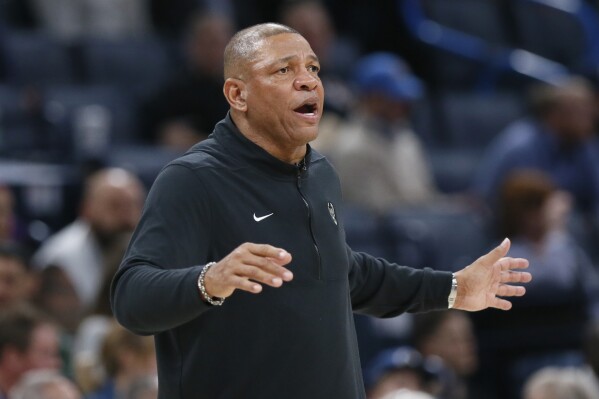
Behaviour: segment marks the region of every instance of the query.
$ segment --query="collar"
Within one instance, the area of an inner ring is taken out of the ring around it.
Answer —
[[[307,143],[307,150],[304,159],[298,164],[291,164],[281,161],[253,142],[243,135],[234,123],[228,112],[226,117],[216,125],[214,131],[210,136],[226,149],[227,155],[231,155],[238,160],[244,163],[257,168],[271,175],[285,177],[290,176],[295,178],[301,173],[308,169],[312,156],[312,148]]]

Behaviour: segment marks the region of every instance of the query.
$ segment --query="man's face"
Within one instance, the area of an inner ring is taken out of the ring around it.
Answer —
[[[40,369],[44,368],[51,369],[59,369],[62,364],[59,352],[59,340],[57,328],[49,324],[42,324],[35,328],[32,332],[30,345],[25,354],[27,359],[28,369]]]
[[[19,259],[12,257],[0,256],[0,309],[8,306],[14,303],[24,299],[30,294],[30,282],[25,265]]]
[[[285,33],[263,39],[255,61],[250,64],[245,77],[247,100],[247,118],[253,128],[266,139],[282,148],[290,148],[302,146],[316,138],[318,133],[318,125],[323,111],[324,90],[318,74],[320,67],[318,60],[307,41],[299,34]]]

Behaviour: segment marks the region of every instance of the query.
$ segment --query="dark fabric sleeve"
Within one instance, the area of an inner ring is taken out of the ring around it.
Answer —
[[[452,277],[451,272],[435,271],[429,268],[421,269],[415,269],[391,263],[383,259],[375,258],[370,255],[353,251],[348,247],[348,258],[350,262],[349,278],[353,311],[379,317],[393,317],[405,312],[420,312],[447,309]]]
[[[197,286],[197,279],[202,268],[208,261],[210,214],[209,203],[206,192],[199,178],[185,166],[171,164],[161,172],[149,193],[143,213],[121,265],[113,280],[111,290],[111,303],[115,317],[125,327],[139,334],[155,334],[178,326],[191,320],[211,307],[201,300]]]

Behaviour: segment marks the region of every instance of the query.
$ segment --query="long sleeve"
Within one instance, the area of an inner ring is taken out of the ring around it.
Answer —
[[[392,317],[404,312],[420,312],[447,309],[447,300],[451,287],[452,276],[450,272],[437,271],[427,268],[421,270],[393,264],[382,259],[373,257],[364,253],[354,252],[348,247],[348,259],[350,259],[350,267],[349,278],[353,311],[379,317]]]
[[[210,214],[207,195],[199,178],[185,166],[171,165],[159,175],[148,196],[142,217],[133,236],[123,262],[113,280],[111,292],[111,302],[116,319],[128,329],[140,334],[153,334],[173,328],[189,321],[210,307],[201,301],[197,285],[197,279],[203,265],[212,259],[208,259]]]

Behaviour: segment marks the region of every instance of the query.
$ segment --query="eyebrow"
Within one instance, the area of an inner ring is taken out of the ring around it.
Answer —
[[[277,60],[276,62],[288,62],[295,58],[297,58],[297,55],[289,55],[291,56],[284,57]],[[320,62],[317,56],[313,54],[311,54],[306,57],[313,61],[320,63]]]

